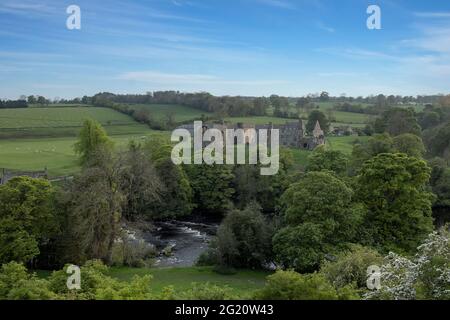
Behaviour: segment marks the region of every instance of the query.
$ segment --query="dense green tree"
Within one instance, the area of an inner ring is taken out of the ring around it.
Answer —
[[[161,218],[182,216],[190,214],[193,208],[193,190],[191,183],[184,167],[173,164],[171,157],[171,153],[172,147],[167,139],[159,138],[152,138],[147,140],[144,146],[144,151],[148,153],[162,184],[162,190],[160,196],[162,201],[156,202],[150,208],[153,218]]]
[[[307,97],[302,97],[297,100],[296,106],[299,110],[303,112],[306,108],[310,101]]]
[[[365,220],[367,235],[367,243],[375,246],[385,252],[391,250],[399,252],[412,252],[418,244],[432,229],[431,207],[433,198],[432,194],[426,191],[425,187],[430,177],[430,169],[424,161],[402,154],[380,154],[364,163],[357,182],[357,196],[365,205],[368,211]]]
[[[37,101],[38,104],[43,105],[48,105],[49,102],[48,101],[45,97],[42,96],[38,96]]]
[[[435,219],[435,224],[438,226],[442,226],[447,223],[450,223],[450,168],[447,167],[446,161],[440,158],[436,158],[429,161],[429,164],[432,169],[431,174],[430,184],[433,192],[437,198],[433,205],[433,215]]]
[[[28,104],[36,104],[37,102],[37,98],[36,100],[35,96],[31,95],[29,96],[28,96],[27,100]]]
[[[84,123],[82,128],[79,134],[78,140],[74,147],[76,152],[80,157],[80,163],[83,165],[87,165],[92,159],[93,154],[100,148],[105,149],[111,149],[113,144],[102,127],[97,121],[91,119],[87,119]]]
[[[348,158],[343,152],[336,150],[330,150],[323,146],[322,146],[315,149],[312,154],[308,158],[308,164],[306,168],[307,172],[317,171],[321,171],[325,170],[332,171],[338,175],[342,175],[346,174],[347,170],[348,162]]]
[[[92,155],[92,161],[97,165],[85,167],[81,173],[69,185],[60,196],[59,207],[65,214],[63,236],[60,242],[62,249],[62,261],[80,263],[90,259],[100,259],[109,264],[112,262],[112,251],[114,242],[119,233],[122,210],[127,197],[122,193],[121,182],[121,174],[122,166],[116,155],[98,150]]]
[[[326,135],[329,131],[329,127],[330,125],[329,121],[324,113],[318,110],[314,110],[309,114],[308,119],[308,121],[306,125],[306,131],[310,134],[312,133],[316,125],[317,121],[318,121],[321,127],[321,128],[324,132]]]
[[[443,107],[446,108],[450,108],[450,95],[444,95],[446,96],[442,96],[439,100],[439,104]]]
[[[254,109],[253,114],[257,116],[262,116],[266,115],[267,109],[269,108],[270,104],[270,100],[267,98],[263,97],[259,97],[254,100]]]
[[[377,134],[369,138],[368,142],[355,144],[352,151],[351,160],[351,173],[356,174],[361,168],[365,161],[366,161],[381,153],[391,153],[395,151],[394,146],[394,142],[390,135],[386,133],[382,134]]]
[[[318,269],[321,261],[322,261],[327,253],[334,253],[334,248],[326,244],[326,238],[321,229],[320,225],[308,222],[295,226],[288,226],[280,229],[273,237],[273,250],[276,262],[285,268],[292,268],[300,272],[312,272]]]
[[[440,123],[441,119],[441,115],[438,112],[434,111],[427,111],[419,114],[419,123],[423,130],[425,130],[436,126]]]
[[[216,243],[217,245],[218,263],[223,266],[241,268],[260,268],[270,261],[271,257],[271,247],[272,229],[270,224],[261,212],[258,205],[253,204],[242,210],[231,210],[225,217],[218,230]]]
[[[123,210],[123,215],[126,219],[131,220],[144,215],[151,217],[150,207],[160,203],[162,199],[160,197],[163,192],[163,184],[148,154],[147,155],[140,145],[132,141],[129,146],[129,150],[121,155],[122,168],[120,173],[121,187],[122,192],[126,198],[126,203]]]
[[[52,204],[54,190],[48,181],[26,177],[17,177],[10,180],[4,185],[0,186],[0,264],[11,261],[24,262],[28,262],[39,254],[39,250],[40,246],[46,244],[58,231],[58,226]]]
[[[441,157],[450,158],[450,122],[445,124],[424,132],[426,146],[429,151],[431,155]]]
[[[198,210],[206,214],[215,215],[222,215],[232,207],[232,197],[235,191],[232,184],[234,177],[232,167],[227,165],[209,165],[204,164],[200,165],[190,165],[186,166],[187,173],[194,193],[194,202]]]
[[[381,94],[377,95],[379,96],[376,96],[375,106],[379,109],[382,110],[386,109],[388,106],[388,102],[385,95]]]
[[[235,205],[242,210],[250,202],[255,201],[261,205],[263,212],[274,213],[279,204],[279,200],[281,196],[287,188],[289,184],[289,171],[291,168],[293,163],[291,151],[286,149],[280,149],[280,165],[278,173],[276,175],[268,176],[264,176],[260,174],[261,166],[259,165],[238,165],[234,166],[233,173],[234,177],[233,182],[233,189],[235,190],[233,198]]]
[[[324,91],[322,93],[321,91],[320,97],[319,97],[321,101],[325,101],[324,102],[329,100],[330,98],[329,93]]]
[[[292,267],[300,271],[311,271],[316,269],[326,254],[332,254],[340,247],[351,241],[355,240],[363,214],[361,206],[352,203],[353,191],[341,180],[328,172],[310,172],[299,182],[292,185],[284,194],[282,198],[287,226],[279,231],[273,239],[274,248],[278,261],[286,267]]]
[[[382,114],[381,118],[377,119],[374,126],[377,133],[382,133],[386,132],[395,137],[396,136],[401,134],[408,133],[414,134],[420,136],[421,134],[421,128],[417,120],[415,113],[413,109],[399,108],[391,108],[386,111]]]
[[[422,158],[426,151],[422,139],[418,136],[409,133],[405,133],[397,136],[393,138],[393,146],[397,152],[406,154],[412,157]]]

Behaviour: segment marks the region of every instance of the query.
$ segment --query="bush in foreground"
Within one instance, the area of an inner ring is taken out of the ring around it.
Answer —
[[[367,294],[364,298],[371,299],[396,300],[450,300],[450,243],[449,232],[444,230],[430,234],[423,244],[418,247],[416,255],[411,259],[404,257],[392,252],[384,258],[384,262],[381,268],[381,289]]]
[[[325,276],[319,273],[309,274],[300,274],[294,271],[277,271],[276,273],[268,277],[266,285],[263,289],[256,293],[255,299],[262,300],[350,300],[359,299],[359,297],[355,290],[348,286],[342,288],[338,290],[333,287],[333,285],[328,282]]]
[[[382,256],[376,251],[372,249],[358,245],[353,245],[350,251],[344,252],[338,255],[336,260],[332,262],[327,260],[322,266],[320,272],[324,274],[327,279],[331,283],[337,288],[341,288],[350,285],[354,285],[360,289],[367,289],[367,267],[374,265],[381,265],[383,260]]]

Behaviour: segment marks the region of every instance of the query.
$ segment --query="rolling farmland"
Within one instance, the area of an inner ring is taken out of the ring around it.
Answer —
[[[169,114],[173,114],[176,122],[182,122],[190,120],[198,119],[203,115],[207,116],[211,116],[213,114],[201,110],[180,105],[152,104],[128,104],[128,107],[135,110],[148,110],[152,116],[159,120],[166,119]]]

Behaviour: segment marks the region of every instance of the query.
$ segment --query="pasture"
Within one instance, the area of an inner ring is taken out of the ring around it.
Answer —
[[[344,136],[340,137],[327,137],[326,143],[328,148],[332,150],[340,151],[349,156],[352,154],[353,147],[356,142],[363,142],[367,141],[370,137],[361,136],[363,137],[353,136]],[[311,151],[299,149],[295,149],[291,148],[291,150],[294,160],[294,165],[299,166],[304,168],[308,163],[308,158],[310,154],[311,156]]]
[[[252,294],[255,290],[260,289],[264,286],[267,276],[271,273],[263,271],[243,270],[238,270],[236,274],[228,275],[219,274],[213,271],[211,267],[190,267],[186,268],[140,268],[136,269],[124,268],[111,268],[108,275],[123,281],[131,281],[134,275],[143,276],[149,274],[153,276],[150,286],[157,292],[161,292],[166,286],[173,286],[176,292],[182,292],[188,290],[193,287],[193,283],[203,284],[208,283],[222,287],[227,286],[234,293],[241,296],[246,296]]]
[[[176,122],[183,122],[191,120],[198,119],[203,115],[207,116],[211,116],[211,113],[181,105],[163,104],[127,104],[128,107],[134,110],[145,110],[149,111],[152,116],[156,119],[161,120],[166,120],[169,115],[173,115]]]
[[[60,137],[62,138],[18,139],[0,139],[0,168],[6,168],[16,170],[42,170],[47,167],[51,176],[69,175],[77,172],[79,168],[76,155],[73,148],[76,141],[76,137]],[[147,133],[119,135],[112,136],[115,145],[118,149],[126,147],[130,140],[141,140],[151,136],[160,135],[168,136],[168,132],[156,131],[147,130]],[[362,141],[368,138],[351,136],[349,137],[331,137],[327,138],[328,144],[333,150],[340,150],[347,154],[351,153],[354,141],[358,140]],[[295,164],[302,166],[306,165],[310,151],[295,149],[291,149],[293,153]]]
[[[73,147],[77,139],[76,137],[62,137],[60,138],[22,139],[16,139],[0,140],[0,168],[6,168],[14,170],[42,170],[47,167],[50,175],[54,176],[69,175],[77,172],[79,167]],[[138,134],[117,135],[111,137],[118,149],[126,147],[130,140],[140,140],[153,135],[161,135],[167,133],[148,130],[146,133]]]
[[[51,176],[69,175],[77,172],[79,168],[73,146],[76,141],[78,133],[85,119],[92,118],[100,122],[114,141],[118,148],[122,148],[132,139],[138,140],[153,135],[168,135],[168,132],[158,131],[153,131],[143,124],[139,124],[128,116],[107,108],[65,106],[67,107],[37,107],[25,109],[0,109],[0,168],[6,168],[14,170],[42,170],[47,167]],[[163,119],[170,112],[174,113],[175,119],[179,122],[191,120],[198,118],[203,114],[200,110],[176,105],[132,105],[135,109],[148,108],[153,116]],[[275,124],[282,124],[291,120],[268,116],[261,117],[238,117],[226,118],[227,122],[238,123],[267,124],[271,122]],[[344,123],[354,126],[363,126],[366,120],[365,115],[353,113],[333,111],[336,118],[343,121],[332,125],[340,125]],[[330,137],[327,142],[332,149],[340,150],[349,154],[352,148],[352,142],[358,137]],[[302,166],[306,165],[309,151],[293,149],[295,164]]]
[[[78,133],[85,119],[91,118],[96,120],[104,126],[109,135],[139,134],[148,132],[148,126],[136,123],[131,117],[107,108],[87,107],[65,107],[35,108],[19,109],[0,109],[0,138],[7,139],[27,138],[50,137],[75,137]]]
[[[105,108],[87,107],[75,107],[55,108],[36,108],[14,109],[0,109],[0,128],[5,129],[41,128],[74,127],[80,127],[85,119],[90,118],[95,119],[103,125],[128,125],[136,123],[132,118],[110,109]]]
[[[316,104],[319,110],[325,113],[326,116],[332,120],[334,126],[349,126],[357,128],[363,127],[372,120],[374,116],[366,114],[332,110],[336,104],[335,102],[320,102]],[[234,123],[239,122],[253,124],[266,124],[270,122],[277,124],[283,124],[287,121],[295,121],[292,119],[287,119],[275,117],[273,115],[273,108],[269,108],[268,111],[269,116],[263,117],[248,117],[228,118],[224,120]],[[307,112],[300,112],[298,117],[305,120],[309,117]],[[297,113],[298,109],[292,105],[289,112]]]
[[[140,268],[118,267],[111,267],[108,271],[107,275],[121,281],[128,282],[132,280],[134,276],[142,276],[151,275],[152,279],[150,283],[150,287],[154,293],[162,293],[165,287],[172,286],[176,292],[183,292],[193,288],[194,284],[203,284],[207,283],[221,287],[228,287],[232,293],[244,298],[248,298],[257,290],[263,288],[266,282],[266,277],[272,273],[264,271],[239,269],[235,274],[226,275],[220,274],[213,271],[213,267],[191,267],[169,268]],[[37,270],[36,273],[39,278],[47,279],[51,274],[51,271],[43,270]]]

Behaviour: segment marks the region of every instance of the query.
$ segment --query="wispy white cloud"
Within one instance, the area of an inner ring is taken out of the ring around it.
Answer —
[[[0,12],[11,14],[22,15],[26,15],[30,16],[31,14],[46,15],[50,14],[55,12],[55,8],[47,3],[38,3],[30,1],[21,1],[20,3],[17,1],[5,1],[0,4]]]
[[[367,76],[370,74],[366,73],[349,72],[345,72],[323,72],[316,74],[320,77],[358,77]]]
[[[335,33],[336,30],[333,28],[326,25],[321,21],[318,21],[316,24],[317,28],[318,28],[327,32],[331,33]]]
[[[274,7],[286,9],[290,9],[291,10],[296,8],[296,6],[292,3],[288,1],[284,0],[255,0],[258,2],[262,4],[263,4]]]
[[[203,19],[191,16],[181,15],[157,9],[152,6],[151,7],[147,4],[141,4],[136,2],[128,1],[109,0],[106,8],[102,1],[98,8],[99,13],[100,12],[111,14],[114,18],[118,17],[121,19],[128,18],[132,17],[141,19],[148,18],[152,18],[162,20],[175,21],[193,23],[209,23],[210,21]],[[177,4],[182,4],[182,2],[178,1]],[[92,6],[93,10],[97,7]]]
[[[415,12],[414,14],[416,17],[427,18],[450,18],[450,12]]]
[[[421,30],[422,36],[410,39],[406,39],[402,41],[402,44],[411,47],[436,53],[446,53],[450,54],[450,25],[438,27],[434,26],[430,27],[426,26],[420,28]]]
[[[138,81],[145,82],[170,83],[202,83],[217,80],[215,76],[199,74],[176,74],[164,73],[152,71],[138,71],[134,72],[130,72],[124,73],[118,76],[117,79],[124,80]]]
[[[225,79],[217,76],[204,74],[179,74],[159,72],[149,70],[151,71],[138,71],[122,73],[115,78],[118,80],[122,80],[142,82],[158,85],[170,85],[174,86],[179,85],[193,84],[200,85],[232,85],[255,86],[287,83],[287,81],[277,80],[243,80]]]
[[[201,3],[201,4],[197,2],[186,0],[171,0],[171,3],[176,6],[181,7],[185,6],[192,7],[200,8],[204,8],[206,7],[205,3]]]
[[[332,48],[321,48],[314,50],[322,53],[327,53],[342,56],[353,59],[378,59],[393,60],[397,59],[397,57],[383,52],[359,48],[345,48],[336,47]]]
[[[63,84],[45,83],[34,83],[36,84],[32,84],[32,87],[36,89],[73,89],[83,87],[80,85],[75,85]]]

